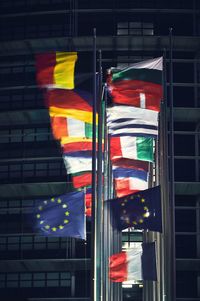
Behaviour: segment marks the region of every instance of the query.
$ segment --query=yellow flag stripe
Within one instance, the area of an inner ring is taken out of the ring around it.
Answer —
[[[62,137],[61,140],[61,144],[64,144],[76,142],[92,142],[92,139],[88,138],[80,137],[69,137],[65,136],[67,137]]]
[[[74,76],[75,64],[77,60],[77,53],[75,52],[56,52],[56,64],[54,70],[54,82],[56,86],[65,89],[74,89]]]
[[[52,117],[68,117],[80,120],[88,123],[92,123],[93,118],[92,113],[93,112],[83,111],[84,110],[68,109],[60,108],[51,106],[50,108],[49,106],[49,115]],[[98,116],[96,113],[96,124],[98,124]]]

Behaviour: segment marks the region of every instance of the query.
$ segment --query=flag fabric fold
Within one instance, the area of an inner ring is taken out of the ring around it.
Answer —
[[[155,187],[151,188],[131,194],[122,197],[109,200],[112,214],[113,218],[114,227],[120,230],[126,229],[132,227],[136,229],[147,229],[151,231],[162,232],[162,221],[161,204],[161,200],[160,185]]]
[[[84,239],[86,238],[85,227],[85,207],[84,194],[83,190],[78,192],[72,192],[48,199],[39,201],[35,214],[35,230],[45,236],[68,237],[72,237]]]
[[[113,103],[122,104],[158,111],[160,111],[160,104],[162,97],[162,79],[163,57],[157,58],[141,62],[134,64],[129,67],[122,70],[111,68],[109,72],[107,80],[109,92],[112,98]]]
[[[114,254],[109,257],[109,277],[112,282],[136,281],[141,280],[147,280],[156,281],[157,279],[156,257],[155,248],[155,243],[153,242],[151,243],[144,243],[134,248]]]

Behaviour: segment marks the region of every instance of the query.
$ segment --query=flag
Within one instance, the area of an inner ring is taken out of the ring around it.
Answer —
[[[72,174],[87,171],[92,171],[92,156],[85,156],[85,158],[83,154],[83,156],[71,156],[64,154],[63,155],[64,162],[67,172],[67,174]]]
[[[163,59],[162,57],[157,57],[159,58],[152,59],[131,65],[131,66],[122,70],[110,69],[107,82],[109,91],[113,102],[118,104],[122,104],[158,111],[160,111],[160,104],[162,97],[163,92],[162,89],[162,81]]]
[[[87,123],[90,123],[90,125],[93,121],[92,110],[91,112],[82,110],[80,110],[72,108],[67,109],[63,108],[55,107],[56,106],[52,106],[50,107],[49,108],[49,114],[51,118],[54,117],[69,117],[67,118],[77,119]],[[96,114],[96,122],[98,125],[98,114]]]
[[[87,217],[91,217],[92,213],[92,193],[91,188],[88,188],[86,191],[85,198],[86,214]]]
[[[149,136],[156,137],[158,134],[158,112],[151,110],[144,109],[128,106],[124,106],[118,105],[120,106],[114,106],[107,109],[107,115],[108,133],[112,136],[123,136],[121,135],[128,136]]]
[[[153,153],[153,138],[145,137],[120,136],[122,137],[111,137],[110,140],[110,149],[111,161],[113,160],[111,159],[122,158],[120,157],[139,160],[153,162],[154,158]]]
[[[77,52],[54,52],[52,53],[45,53],[36,55],[36,73],[38,85],[41,87],[51,88],[55,87],[65,89],[74,89],[74,74],[75,64],[77,60]]]
[[[148,229],[152,231],[162,232],[162,223],[161,202],[160,185],[155,187],[151,188],[132,194],[126,195],[126,196],[109,200],[110,201],[111,209],[113,216],[114,226],[120,230],[126,229],[127,228],[132,227],[136,229]]]
[[[84,239],[86,238],[85,227],[85,216],[84,195],[84,191],[78,192],[70,192],[66,194],[51,198],[39,201],[39,205],[36,209],[35,218],[35,225],[36,231],[46,236],[68,237],[72,237]]]
[[[66,109],[70,109],[71,108],[85,111],[92,112],[92,94],[83,90],[77,89],[72,90],[58,89],[49,89],[48,91],[47,89],[45,96],[45,100],[47,107],[54,107]]]
[[[74,173],[72,176],[71,174],[72,180],[73,187],[77,189],[82,187],[91,186],[92,184],[92,172],[81,172],[77,173]]]
[[[70,153],[77,152],[92,151],[92,139],[83,138],[79,137],[64,137],[61,141],[62,152],[65,154]]]
[[[142,170],[137,170],[125,168],[116,168],[114,167],[113,171],[114,185],[117,197],[120,197],[125,196],[129,194],[134,193],[138,191],[147,189],[148,187],[148,173]]]
[[[80,137],[76,137],[72,136],[74,137],[65,137],[61,139],[61,144],[62,150],[64,154],[70,154],[71,156],[76,155],[77,155],[78,151],[81,154],[87,154],[92,152],[92,139],[84,138]],[[98,143],[96,143],[96,150],[98,147]],[[102,143],[102,151],[104,146]]]
[[[120,159],[112,159],[112,161],[113,167],[117,167],[126,168],[134,169],[143,170],[147,172],[149,171],[149,162],[145,161],[136,160],[123,158],[118,158]]]
[[[154,242],[150,243],[143,243],[139,246],[113,255],[109,257],[109,277],[112,282],[117,282],[145,280],[149,280],[156,281],[157,279],[156,259],[155,244]]]
[[[55,117],[51,117],[51,126],[53,135],[55,139],[59,140],[63,138],[64,137],[79,137],[92,138],[92,125],[91,123],[87,123],[83,121],[71,118],[61,117],[53,116]]]

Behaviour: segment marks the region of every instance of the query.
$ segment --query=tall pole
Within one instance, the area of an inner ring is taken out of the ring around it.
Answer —
[[[173,49],[172,40],[172,28],[170,28],[169,31],[169,42],[170,50],[169,48],[170,60],[169,64],[170,74],[169,72],[170,78],[170,119],[169,117],[170,125],[170,135],[169,139],[170,143],[170,199],[171,231],[171,283],[172,293],[171,300],[174,301],[176,300],[176,263],[175,242],[175,199],[174,178],[174,124],[173,105],[174,107],[173,100],[173,58],[172,47]]]
[[[97,206],[96,223],[96,240],[97,250],[96,254],[97,256],[96,262],[97,266],[96,267],[97,271],[96,282],[98,299],[96,300],[102,300],[103,290],[102,280],[103,270],[102,271],[103,266],[102,261],[103,261],[102,242],[103,208],[103,178],[102,180],[103,174],[102,168],[103,158],[102,147],[103,129],[103,125],[102,102],[102,54],[100,49],[99,51],[99,63],[98,92],[98,108],[97,106],[98,114],[98,141],[97,164],[97,201],[96,208]]]
[[[92,245],[91,254],[92,261],[91,270],[91,299],[95,301],[98,301],[97,297],[96,276],[96,270],[97,262],[96,264],[97,256],[97,250],[96,239],[97,241],[96,232],[96,118],[97,106],[96,102],[97,98],[97,93],[96,72],[96,30],[94,27],[93,34],[93,119],[92,132],[93,130],[92,143],[92,207],[91,228],[91,247]]]

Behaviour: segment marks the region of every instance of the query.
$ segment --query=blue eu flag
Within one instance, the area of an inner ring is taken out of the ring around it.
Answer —
[[[84,194],[83,190],[78,192],[72,192],[52,198],[39,201],[35,214],[35,221],[36,231],[46,236],[67,237],[72,237],[84,239],[86,238],[85,223],[85,213]]]
[[[119,198],[109,200],[110,204],[111,211],[113,214],[113,218],[114,226],[120,230],[126,229],[127,228],[132,227],[136,229],[148,229],[152,231],[162,232],[162,226],[161,199],[160,186],[155,186],[157,187],[150,188],[146,190],[140,191],[136,193],[127,195]]]

